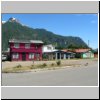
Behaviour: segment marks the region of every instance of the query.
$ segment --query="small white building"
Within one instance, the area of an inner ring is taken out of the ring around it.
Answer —
[[[44,45],[42,49],[43,53],[48,53],[53,52],[58,50],[54,48],[56,47],[51,44],[47,45]]]
[[[44,45],[42,49],[43,54],[43,58],[47,60],[49,60],[56,59],[55,54],[56,50],[57,52],[58,50],[54,48],[56,47],[51,44],[47,45]]]

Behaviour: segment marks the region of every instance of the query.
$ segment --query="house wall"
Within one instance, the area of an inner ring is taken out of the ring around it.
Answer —
[[[83,53],[82,56],[84,58],[94,58],[94,53],[90,52],[85,52],[87,53]]]
[[[37,53],[40,55],[38,59],[38,57],[36,57],[36,53],[34,53],[34,59],[29,59],[29,53],[25,53],[26,59],[25,57],[26,61],[38,60],[42,60],[42,53],[40,54],[41,53]],[[17,53],[19,54],[19,58],[17,59],[13,58],[13,52],[11,55],[11,60],[14,61],[22,61],[22,53]]]
[[[15,48],[13,42],[10,46],[11,52],[42,52],[42,45],[41,44],[37,46],[39,47],[36,49],[36,45],[35,44],[31,44],[29,49],[27,48],[25,48],[25,44],[21,43],[20,42],[20,47],[19,48]]]
[[[19,48],[15,48],[14,45],[14,43],[10,43],[10,52],[11,60],[14,61],[21,61],[22,59],[22,53],[25,52],[26,58],[26,60],[33,60],[33,59],[29,59],[29,53],[34,53],[35,54],[34,59],[34,60],[42,60],[42,44],[36,45],[37,44],[30,44],[30,48],[25,48],[25,43],[21,43],[19,44]],[[13,59],[12,55],[14,52],[19,54],[19,58],[17,59]],[[37,59],[36,54],[36,53],[40,54],[39,57],[39,59]],[[37,49],[36,47],[37,46]]]
[[[51,45],[45,45],[45,47],[44,45],[42,49],[43,51],[44,52],[51,52],[56,49],[55,48],[55,47]]]

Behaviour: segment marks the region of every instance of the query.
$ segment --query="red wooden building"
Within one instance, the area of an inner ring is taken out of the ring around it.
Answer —
[[[10,53],[11,61],[25,61],[38,60],[42,60],[42,50],[43,42],[38,40],[23,40],[11,39],[10,41],[9,39]]]

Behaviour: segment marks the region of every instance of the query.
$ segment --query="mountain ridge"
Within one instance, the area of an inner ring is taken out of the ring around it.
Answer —
[[[67,48],[71,46],[71,45],[76,47],[83,48],[88,48],[87,44],[79,37],[69,36],[65,36],[59,35],[45,29],[35,28],[36,29],[26,26],[25,26],[22,24],[16,19],[10,18],[9,20],[2,24],[2,50],[7,50],[8,46],[9,48],[8,41],[10,39],[14,39],[12,38],[19,39],[24,39],[28,40],[30,39],[41,40],[45,43],[43,44],[52,44],[56,46],[56,48],[61,49]]]

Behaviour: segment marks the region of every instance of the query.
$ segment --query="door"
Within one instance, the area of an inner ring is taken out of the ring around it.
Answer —
[[[25,61],[26,59],[26,53],[22,53],[22,61]]]
[[[60,53],[57,53],[57,59],[60,59]]]

